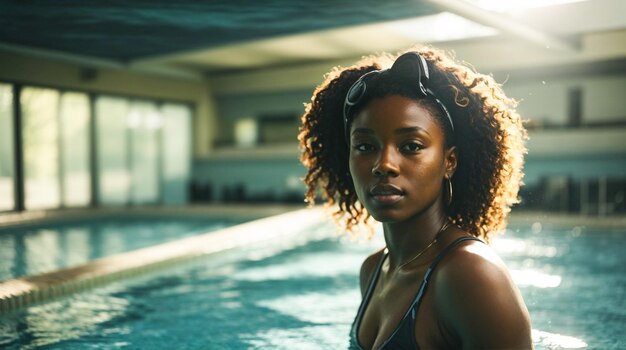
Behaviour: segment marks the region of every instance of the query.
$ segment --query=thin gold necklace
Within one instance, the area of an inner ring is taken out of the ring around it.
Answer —
[[[419,258],[422,255],[431,247],[438,241],[439,237],[443,231],[449,227],[450,222],[446,221],[437,233],[434,239],[423,249],[414,256],[414,257],[398,266],[398,269],[400,269]]]

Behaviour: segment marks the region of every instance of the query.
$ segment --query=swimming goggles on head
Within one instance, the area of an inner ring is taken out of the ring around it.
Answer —
[[[435,101],[439,106],[448,120],[453,132],[454,132],[454,125],[450,114],[445,106],[427,86],[429,79],[429,74],[428,67],[424,58],[415,52],[408,52],[398,57],[391,68],[383,70],[376,70],[368,72],[361,76],[349,89],[344,102],[343,108],[344,130],[347,144],[349,141],[349,126],[354,116],[354,112],[359,103],[363,101],[367,95],[367,82],[376,76],[390,74],[393,79],[405,84],[415,84],[420,95],[424,97],[428,97]]]

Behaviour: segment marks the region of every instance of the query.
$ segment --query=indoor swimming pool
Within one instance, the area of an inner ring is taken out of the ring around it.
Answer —
[[[359,304],[358,271],[364,257],[383,243],[379,237],[366,244],[332,236],[336,228],[326,223],[314,229],[327,234],[313,235],[309,242],[295,241],[233,251],[148,275],[12,313],[0,318],[0,347],[10,349],[105,349],[114,348],[177,349],[346,349],[348,342],[348,332]],[[594,230],[583,227],[559,228],[536,223],[531,226],[513,228],[494,242],[493,246],[507,264],[527,303],[533,321],[533,338],[536,349],[623,349],[626,345],[623,327],[625,322],[626,278],[623,271],[626,261],[622,248],[626,242],[626,231]]]
[[[227,227],[245,220],[198,217],[146,217],[130,217],[104,218],[43,225],[33,225],[21,228],[0,229],[0,281],[23,276],[45,273],[62,268],[79,265],[100,258],[159,244]]]

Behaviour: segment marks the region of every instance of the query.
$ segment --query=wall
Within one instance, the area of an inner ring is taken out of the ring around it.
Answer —
[[[518,111],[526,120],[531,120],[534,124],[560,126],[567,124],[569,119],[569,95],[572,90],[579,89],[581,94],[580,101],[581,110],[580,115],[582,124],[590,124],[608,122],[626,122],[626,101],[623,97],[626,87],[626,75],[592,75],[569,77],[547,78],[540,78],[515,84],[505,83],[503,87],[508,96],[514,98],[519,101]]]
[[[505,82],[502,86],[508,95],[520,101],[518,110],[523,117],[544,128],[531,129],[525,168],[525,184],[537,185],[549,176],[565,176],[575,180],[606,178],[626,179],[626,108],[626,100],[622,97],[626,88],[626,69],[622,68],[617,71],[606,72],[582,71],[578,74],[561,73],[556,69],[548,74],[527,74],[518,71],[515,78]],[[216,99],[222,124],[241,118],[254,118],[268,113],[286,111],[298,111],[297,116],[304,111],[303,102],[308,102],[316,85],[322,81],[324,73],[330,69],[330,64],[318,64],[299,68],[295,67],[280,68],[214,77]],[[214,186],[213,199],[221,198],[221,189],[243,183],[249,193],[273,192],[282,194],[299,189],[302,194],[305,186],[285,185],[292,183],[293,179],[304,176],[305,170],[298,162],[298,151],[294,140],[293,144],[269,148],[261,144],[251,149],[219,149],[208,157],[196,160],[194,178],[198,182]],[[576,102],[580,107],[580,127],[568,126],[572,101],[571,93],[573,89],[580,89],[580,99]],[[233,132],[224,127],[221,132]]]
[[[296,147],[290,147],[274,154],[263,154],[264,152],[240,150],[226,155],[219,152],[213,157],[195,161],[193,178],[196,185],[210,189],[210,194],[202,200],[214,201],[224,201],[242,199],[262,201],[277,201],[292,200],[301,202],[305,189],[301,179],[307,171],[298,161],[298,153]]]

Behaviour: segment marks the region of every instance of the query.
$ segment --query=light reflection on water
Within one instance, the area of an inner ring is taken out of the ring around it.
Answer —
[[[89,260],[90,252],[91,250],[88,238],[88,233],[86,229],[82,228],[67,228],[65,236],[61,236],[62,246],[61,250],[68,253],[65,258],[67,266],[76,266]],[[54,266],[49,269],[54,269]],[[47,270],[46,268],[41,270]]]
[[[589,345],[582,340],[575,337],[568,336],[541,331],[534,329],[533,328],[532,333],[533,342],[537,348],[556,349],[576,349],[587,348]]]
[[[557,247],[552,246],[538,245],[531,241],[525,240],[518,238],[498,237],[491,243],[494,250],[498,251],[500,255],[519,255],[529,257],[555,257],[558,253]]]
[[[50,270],[57,265],[61,255],[58,236],[56,235],[54,231],[44,229],[39,231],[34,234],[26,236],[24,240],[25,250],[26,254],[24,254],[25,265],[34,270]]]
[[[162,274],[142,281],[124,284],[79,295],[67,300],[33,308],[10,319],[0,319],[0,346],[31,348],[49,344],[46,348],[83,348],[77,344],[99,347],[124,346],[148,348],[176,348],[183,344],[188,348],[232,349],[246,348],[297,349],[341,349],[347,346],[349,329],[359,303],[358,270],[363,257],[381,246],[381,239],[366,244],[326,240],[268,254],[262,251],[250,251],[250,258],[229,260],[223,263],[202,263]],[[533,339],[536,349],[561,349],[576,348],[619,349],[625,346],[623,331],[626,315],[623,309],[626,281],[623,271],[626,262],[620,248],[626,240],[625,233],[598,232],[566,230],[549,230],[544,226],[539,234],[528,230],[508,233],[494,242],[494,248],[507,264],[527,303],[533,323]]]
[[[530,286],[540,288],[555,288],[560,285],[562,280],[561,276],[556,275],[552,275],[546,274],[540,271],[532,270],[528,269],[526,270],[511,270],[510,272],[514,281],[518,287],[525,287]]]
[[[70,299],[32,307],[22,312],[9,323],[0,321],[0,346],[21,344],[19,349],[33,349],[93,334],[98,332],[98,327],[125,314],[130,301],[125,299],[101,293],[86,293],[75,296]],[[105,330],[107,335],[126,334],[131,330],[126,326],[122,325],[118,327],[111,327]]]
[[[126,218],[124,219],[102,219],[85,222],[78,222],[12,229],[0,229],[0,280],[48,272],[67,267],[79,265],[95,259],[120,253],[219,229],[237,223],[232,220],[219,220],[207,218],[180,219],[160,218]]]

